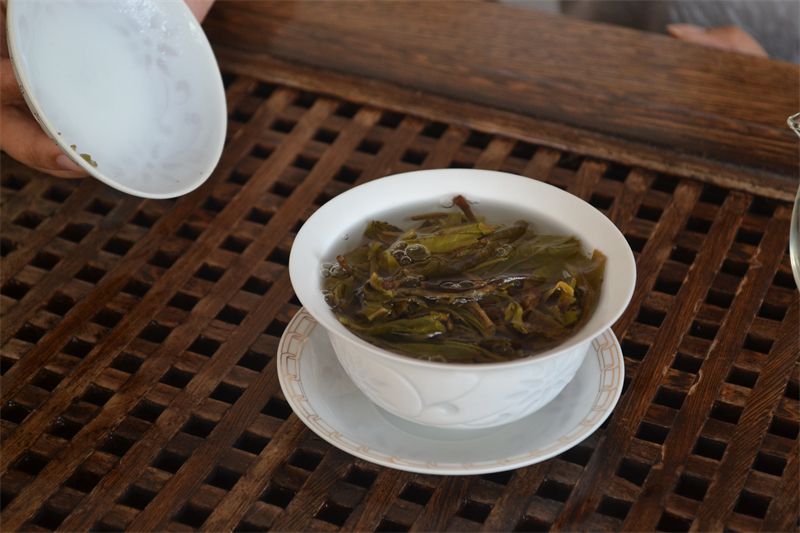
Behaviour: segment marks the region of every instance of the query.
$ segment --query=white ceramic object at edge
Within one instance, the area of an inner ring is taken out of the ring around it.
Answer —
[[[627,242],[611,221],[588,203],[557,188],[535,180],[505,173],[468,169],[442,169],[406,173],[376,180],[354,188],[332,199],[313,214],[297,234],[292,248],[289,267],[292,284],[301,303],[327,331],[340,363],[357,387],[376,404],[396,416],[418,424],[446,428],[483,428],[513,422],[541,408],[554,398],[572,378],[582,363],[592,340],[607,329],[623,312],[632,295],[636,274],[634,257]],[[492,364],[461,364],[429,362],[395,354],[372,345],[354,335],[339,323],[322,296],[320,266],[353,245],[349,235],[360,238],[365,222],[375,217],[385,219],[385,214],[402,206],[418,206],[412,212],[428,210],[437,205],[447,205],[456,194],[462,194],[485,214],[490,207],[498,213],[513,213],[516,220],[520,213],[540,227],[554,223],[562,231],[580,238],[589,251],[599,249],[607,256],[606,273],[597,310],[581,330],[559,346],[531,358]]]
[[[7,14],[9,49],[18,80],[30,109],[44,129],[76,163],[94,177],[126,193],[149,198],[165,198],[183,195],[205,182],[221,156],[226,129],[226,103],[220,71],[202,28],[182,1],[132,0],[9,0]],[[95,168],[79,155],[86,153],[98,164]]]

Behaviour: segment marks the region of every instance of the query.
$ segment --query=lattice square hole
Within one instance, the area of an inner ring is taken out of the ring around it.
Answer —
[[[758,312],[759,317],[765,318],[776,321],[782,321],[787,313],[787,309],[785,306],[774,304],[767,302],[763,302]]]
[[[597,193],[593,193],[590,198],[589,203],[598,209],[602,210],[606,210],[610,208],[615,198]]]
[[[776,416],[773,416],[772,420],[768,429],[768,432],[774,435],[792,440],[796,440],[798,436],[798,432],[800,429],[800,424],[792,420]]]
[[[86,493],[90,493],[101,480],[101,476],[81,467],[76,470],[71,477],[66,480],[65,485],[80,492]]]
[[[636,321],[640,323],[650,325],[656,327],[660,327],[667,314],[661,311],[644,306],[642,306],[637,316]]]
[[[32,260],[30,264],[34,266],[43,270],[49,271],[53,269],[60,261],[60,257],[54,254],[50,253],[46,251],[39,251],[36,255]]]
[[[621,345],[623,356],[640,361],[644,359],[649,350],[649,346],[645,344],[625,338],[622,342]]]
[[[65,316],[74,305],[75,303],[73,299],[61,292],[56,292],[50,299],[45,307],[46,310],[54,314],[61,316]]]
[[[131,411],[130,414],[135,417],[151,423],[155,422],[165,409],[165,407],[143,398]]]
[[[560,454],[558,457],[563,460],[580,466],[587,466],[593,452],[593,449],[587,446],[578,445]]]
[[[492,506],[484,503],[475,501],[467,498],[457,512],[457,516],[461,517],[480,524],[484,523],[488,517],[492,509]]]
[[[731,369],[725,381],[734,384],[752,389],[755,385],[758,379],[759,373],[747,370],[734,366]]]
[[[422,506],[426,505],[432,496],[433,490],[428,487],[412,482],[406,484],[403,490],[399,495],[399,498]]]
[[[58,374],[45,368],[38,371],[31,382],[31,384],[49,392],[53,391],[61,381],[62,377]]]
[[[290,133],[294,128],[296,126],[296,122],[289,120],[278,118],[270,125],[270,129],[277,131],[281,133],[286,134]]]
[[[166,450],[162,450],[152,463],[152,466],[163,471],[169,472],[173,474],[177,472],[186,461],[187,457]]]
[[[233,447],[252,454],[257,455],[269,444],[270,440],[269,438],[258,435],[249,431],[245,431],[239,439],[234,443]]]
[[[225,382],[221,382],[212,393],[210,396],[213,399],[230,404],[234,404],[244,392],[244,389],[235,386]]]
[[[740,261],[729,259],[725,259],[719,271],[727,274],[738,277],[744,277],[747,272],[749,268],[748,263]]]
[[[169,306],[189,312],[193,309],[199,300],[198,298],[190,294],[180,291],[172,297],[168,303]]]
[[[14,337],[20,340],[33,344],[35,344],[45,335],[46,331],[39,327],[29,323],[25,323],[15,334]]]
[[[536,493],[540,497],[557,501],[564,502],[568,499],[572,489],[569,485],[550,479],[546,479],[539,487]]]
[[[194,528],[200,528],[210,515],[212,510],[205,509],[192,504],[188,502],[175,516],[175,520],[180,523],[188,525]]]
[[[92,229],[92,225],[88,224],[83,224],[69,223],[58,235],[58,237],[67,241],[75,243],[81,242]]]
[[[229,305],[225,305],[221,311],[217,314],[216,319],[227,323],[235,325],[239,325],[247,316],[247,312]]]
[[[141,298],[145,296],[150,289],[152,285],[137,279],[133,278],[122,288],[122,292]]]
[[[719,461],[723,456],[727,445],[723,442],[701,436],[697,440],[692,453],[696,455]]]
[[[692,336],[709,340],[714,340],[719,329],[719,326],[706,322],[694,320],[691,325],[688,333]]]
[[[172,329],[155,321],[151,321],[139,334],[138,337],[147,341],[155,343],[162,343],[168,336],[171,333]]]
[[[673,514],[665,511],[660,518],[656,526],[656,531],[677,532],[681,532],[688,531],[691,526],[691,521]]]
[[[29,291],[31,287],[25,283],[12,278],[0,288],[0,294],[18,300],[22,300]]]
[[[45,504],[34,517],[31,522],[36,525],[44,528],[48,530],[56,530],[64,520],[68,514],[67,512],[60,511],[49,505]]]
[[[201,234],[203,230],[201,227],[188,223],[183,223],[179,228],[177,232],[177,236],[187,240],[193,241],[197,239]]]
[[[185,388],[195,375],[191,373],[174,367],[172,367],[161,377],[160,382],[171,386],[177,388],[181,389]]]
[[[271,220],[273,214],[269,212],[259,208],[253,207],[248,213],[244,220],[256,223],[256,224],[265,225]]]
[[[275,483],[271,482],[270,483],[262,494],[259,499],[264,502],[278,507],[284,509],[287,507],[295,495],[294,491],[290,490],[290,489]]]
[[[306,156],[301,154],[296,157],[292,164],[296,168],[303,170],[308,171],[312,170],[318,159],[312,157]]]
[[[130,507],[141,510],[145,509],[150,502],[155,498],[156,493],[133,484],[117,501],[117,503]]]
[[[753,334],[748,334],[745,339],[743,347],[748,350],[765,354],[769,354],[774,341],[770,339]]]
[[[12,423],[19,424],[30,414],[30,410],[11,400],[6,402],[0,411],[0,419],[12,422]]]
[[[107,436],[103,445],[100,450],[122,458],[133,445],[134,441],[116,433],[112,433],[108,436]]]
[[[202,438],[206,438],[213,430],[217,423],[193,414],[181,429],[182,432]]]
[[[753,468],[758,471],[778,477],[782,476],[786,466],[787,462],[784,458],[778,457],[767,453],[759,452],[756,457],[753,464]]]
[[[686,397],[686,393],[685,393],[661,386],[658,390],[653,402],[679,411]]]
[[[627,234],[627,233],[623,235],[631,248],[635,253],[640,253],[644,248],[647,242],[646,238],[635,235]]]
[[[388,111],[384,111],[378,123],[381,126],[393,129],[397,128],[403,120],[404,115],[397,113]]]
[[[428,154],[427,152],[420,150],[413,149],[409,149],[405,151],[402,157],[402,161],[414,165],[421,165],[424,161]]]
[[[597,512],[603,515],[613,517],[621,520],[625,519],[633,503],[608,496],[603,496],[597,508]]]
[[[250,349],[242,356],[236,364],[243,367],[260,373],[266,366],[270,359],[270,357],[266,354],[255,351]]]
[[[369,139],[365,139],[357,146],[356,150],[365,153],[373,155],[377,154],[379,152],[383,145],[381,142]]]
[[[688,373],[697,374],[702,366],[703,360],[699,358],[684,354],[678,353],[675,357],[671,366],[675,369]]]
[[[636,438],[662,445],[666,439],[668,433],[668,429],[658,425],[643,421],[640,424],[636,434]]]
[[[176,252],[170,252],[163,250],[159,250],[149,259],[148,264],[164,269],[169,269],[178,259],[180,255]]]
[[[698,200],[705,203],[721,206],[723,204],[728,194],[727,190],[710,184],[706,184]]]
[[[16,191],[22,190],[29,182],[29,181],[21,177],[10,174],[8,174],[2,177],[2,187],[5,188]]]
[[[261,279],[254,276],[250,276],[242,287],[242,290],[261,296],[265,295],[272,285],[272,282]]]
[[[112,238],[108,240],[102,249],[107,252],[116,255],[120,256],[124,256],[130,249],[134,243],[130,241],[116,237],[112,237]]]
[[[61,203],[65,202],[68,197],[72,194],[72,190],[65,187],[58,185],[56,185],[51,187],[41,196],[46,199],[57,203]]]
[[[334,177],[335,180],[343,183],[352,184],[360,177],[362,171],[354,167],[347,165],[343,165]]]
[[[158,216],[154,214],[148,212],[144,210],[138,210],[134,216],[130,221],[130,223],[143,228],[149,228],[153,226],[157,220]]]
[[[344,479],[347,482],[365,489],[369,489],[374,483],[377,477],[377,473],[371,470],[361,467],[357,465],[353,465],[348,471],[348,472]]]
[[[289,252],[281,248],[277,248],[268,256],[267,260],[271,262],[285,266],[288,266],[289,258]]]
[[[94,383],[92,383],[81,397],[81,401],[83,401],[99,407],[104,406],[113,395],[114,392],[106,388],[100,386]]]
[[[500,472],[480,475],[481,479],[500,485],[505,486],[510,482],[513,476],[514,472],[512,471],[506,471]]]
[[[83,358],[90,353],[94,346],[94,345],[76,337],[72,337],[62,350],[63,353],[80,358]]]
[[[351,513],[352,509],[345,507],[330,500],[327,500],[321,507],[314,516],[315,518],[335,525],[340,527],[344,525],[347,519]]]
[[[754,197],[751,202],[748,212],[751,214],[767,218],[772,217],[777,205],[776,201],[761,197]]]
[[[10,357],[0,356],[0,375],[3,375],[11,369],[16,362],[16,360]]]
[[[17,225],[31,230],[36,229],[40,225],[44,218],[40,215],[36,213],[29,211],[25,211],[14,219],[13,223]]]
[[[684,473],[680,477],[674,491],[675,493],[685,497],[699,501],[702,501],[705,496],[709,485],[708,481],[699,477],[690,474]]]
[[[5,257],[15,250],[18,244],[4,237],[0,239],[0,257]]]
[[[316,133],[313,140],[327,144],[331,144],[335,141],[338,136],[338,132],[325,128],[320,128]]]
[[[32,476],[36,476],[48,464],[49,460],[44,456],[35,452],[26,451],[13,465],[11,469],[23,472]]]
[[[206,357],[210,357],[214,355],[221,345],[221,341],[200,334],[187,349],[189,351]]]
[[[741,407],[725,402],[717,400],[714,403],[709,416],[714,419],[733,424],[737,424],[741,415],[743,409]]]
[[[75,276],[75,278],[92,284],[97,284],[102,278],[106,273],[103,269],[90,265],[85,265]]]
[[[656,222],[659,220],[663,212],[660,208],[645,205],[641,205],[639,209],[636,214],[636,218]]]
[[[310,472],[314,471],[319,465],[324,457],[321,454],[307,450],[299,449],[289,457],[288,464]]]
[[[354,117],[359,110],[361,106],[348,102],[344,102],[338,106],[334,114],[338,116],[346,118],[350,118]]]
[[[393,521],[385,518],[381,520],[374,532],[404,532],[409,531],[410,527]]]
[[[58,416],[53,422],[47,432],[52,435],[66,440],[70,440],[80,431],[83,426],[75,421],[66,418],[62,416]]]
[[[283,322],[278,319],[274,319],[267,327],[264,331],[265,334],[275,337],[280,338],[284,331],[287,326],[287,324]]]
[[[213,196],[209,196],[205,201],[202,206],[205,210],[215,213],[221,212],[227,204],[227,202]]]
[[[219,466],[213,470],[206,480],[206,483],[227,491],[231,490],[238,481],[241,476],[241,474],[224,467]]]
[[[110,366],[118,370],[131,374],[135,373],[145,360],[129,353],[122,353],[113,360]]]
[[[734,512],[762,519],[766,516],[766,513],[770,503],[770,499],[764,496],[743,489],[734,509]]]
[[[279,419],[286,420],[292,413],[291,407],[289,405],[286,401],[273,396],[269,400],[261,411],[261,413]]]
[[[195,277],[208,281],[212,282],[216,282],[221,278],[224,273],[224,269],[218,266],[211,265],[205,262],[195,273]]]

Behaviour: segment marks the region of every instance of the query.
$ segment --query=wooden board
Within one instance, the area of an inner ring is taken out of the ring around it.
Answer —
[[[0,495],[3,530],[373,530],[689,530],[791,530],[797,523],[799,401],[798,293],[792,278],[787,250],[790,207],[783,181],[748,181],[739,170],[717,165],[703,173],[665,167],[635,144],[594,143],[563,125],[536,132],[536,143],[510,111],[422,93],[411,99],[407,89],[217,46],[225,79],[229,114],[228,139],[220,165],[207,184],[183,198],[157,201],[129,197],[92,180],[72,181],[49,179],[2,156],[0,347]],[[577,194],[605,212],[625,234],[636,254],[639,277],[631,307],[614,327],[626,357],[625,391],[611,418],[582,444],[547,462],[506,473],[452,478],[411,474],[375,466],[336,450],[303,427],[282,396],[274,369],[279,335],[299,307],[287,275],[288,254],[296,231],[317,207],[350,187],[391,173],[435,167],[471,167],[503,170],[542,180]]]

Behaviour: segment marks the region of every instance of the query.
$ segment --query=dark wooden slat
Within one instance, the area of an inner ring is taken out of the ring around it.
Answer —
[[[355,4],[315,5],[314,10],[290,4],[234,2],[219,6],[206,28],[213,39],[299,63],[417,88],[526,115],[537,116],[615,135],[648,139],[662,147],[679,146],[684,152],[704,152],[719,160],[730,160],[792,175],[798,169],[793,139],[784,126],[785,118],[798,108],[798,72],[796,66],[730,54],[720,63],[718,52],[656,35],[561,18],[522,9],[455,2],[420,3],[410,9],[406,3],[384,2],[367,6]],[[260,23],[250,31],[243,21],[256,18]],[[770,105],[763,105],[760,96],[771,93]],[[457,59],[469,56],[468,64]]]
[[[702,374],[698,381],[690,390],[683,407],[673,423],[662,449],[661,462],[655,466],[644,487],[644,491],[631,508],[625,526],[635,530],[654,528],[661,512],[660,500],[661,496],[648,488],[652,486],[671,486],[681,472],[681,466],[690,452],[705,420],[705,413],[710,410],[724,378],[728,373],[735,357],[737,348],[743,344],[748,328],[747,317],[754,316],[782,258],[781,251],[785,250],[788,240],[787,227],[791,213],[783,207],[776,211],[767,228],[764,239],[752,261],[753,265],[741,285],[736,305],[732,306],[718,333],[719,340],[715,342],[701,370]],[[720,467],[726,469],[726,484],[733,488],[744,479],[737,479],[735,471],[741,472],[742,466],[736,466],[739,461],[747,461],[745,468],[749,468],[755,453],[748,454],[743,450],[750,444],[740,432],[738,440],[735,436]],[[748,417],[739,420],[739,430],[745,430],[749,427],[762,430],[757,435],[763,435],[767,424]],[[785,373],[778,382],[783,386],[774,390],[779,395],[785,385]],[[759,390],[754,390],[749,397],[758,404],[762,400],[756,395]],[[769,363],[759,379],[769,379]],[[776,353],[773,357],[774,365],[781,361]],[[773,406],[768,404],[765,408],[771,410]],[[730,501],[731,510],[734,501]]]
[[[732,510],[759,449],[770,419],[769,415],[785,388],[791,367],[796,364],[800,351],[797,334],[798,306],[794,305],[784,320],[782,330],[757,382],[749,397],[734,436],[719,468],[727,473],[724,482],[719,478],[713,481],[697,513],[697,517],[692,527],[697,531],[707,531],[721,529]]]
[[[383,82],[334,73],[316,68],[302,68],[294,61],[282,61],[264,54],[245,54],[220,44],[217,48],[217,53],[225,67],[242,74],[265,78],[291,86],[308,88],[363,104],[377,105],[398,112],[407,112],[433,120],[470,127],[483,131],[511,135],[524,141],[618,162],[678,176],[699,178],[722,187],[739,189],[768,197],[791,201],[795,191],[794,183],[783,174],[731,164],[725,161],[713,161],[703,157],[682,152],[678,153],[655,147],[641,140],[622,140],[584,129],[434,95],[425,95],[423,99],[418,91],[407,89]]]
[[[712,226],[707,237],[710,245],[702,249],[694,265],[703,265],[690,271],[689,278],[678,293],[682,295],[679,303],[667,315],[653,343],[657,350],[644,360],[627,393],[613,413],[606,439],[594,453],[584,474],[564,505],[563,510],[553,526],[559,529],[571,529],[583,523],[598,504],[601,480],[611,475],[624,452],[624,444],[630,440],[638,428],[639,422],[656,390],[659,382],[659,370],[666,367],[674,356],[678,343],[690,326],[692,319],[692,310],[699,295],[705,293],[709,284],[729,247],[747,204],[746,197],[736,196],[726,201],[719,216]]]

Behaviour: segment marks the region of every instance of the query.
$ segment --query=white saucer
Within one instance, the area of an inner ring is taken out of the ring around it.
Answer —
[[[553,401],[540,410],[516,422],[501,427],[471,430],[450,430],[425,427],[402,420],[377,407],[356,388],[339,364],[325,330],[302,308],[288,325],[281,339],[277,363],[279,379],[284,395],[298,417],[314,432],[337,448],[367,461],[397,469],[428,474],[456,475],[479,474],[509,470],[540,462],[562,453],[591,435],[610,414],[621,393],[624,374],[624,363],[619,343],[610,328],[593,341],[591,350],[575,377]]]

